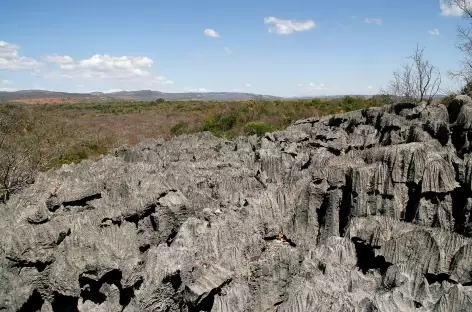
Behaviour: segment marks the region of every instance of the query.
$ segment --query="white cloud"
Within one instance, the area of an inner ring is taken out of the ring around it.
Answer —
[[[326,90],[327,88],[324,83],[319,84],[315,84],[311,82],[308,84],[309,88],[310,89],[318,91],[321,90]]]
[[[369,86],[366,88],[371,89],[373,88],[373,86]]]
[[[439,29],[431,29],[433,30],[429,30],[428,33],[435,36],[439,36],[440,34]]]
[[[268,31],[269,33],[273,33],[281,35],[288,35],[294,32],[299,32],[309,30],[315,28],[316,24],[314,20],[299,21],[291,20],[285,20],[279,19],[275,17],[267,17],[263,19],[265,24],[270,24]]]
[[[128,80],[142,83],[149,86],[158,84],[163,85],[173,83],[171,81],[162,76],[154,76],[149,70],[154,62],[150,58],[141,56],[121,56],[95,55],[88,59],[78,60],[71,63],[63,63],[59,64],[59,71],[43,70],[34,71],[34,74],[46,78],[92,79],[106,80]]]
[[[153,60],[144,56],[123,56],[95,55],[88,59],[74,60],[71,56],[65,55],[44,55],[40,57],[42,63],[32,58],[21,56],[19,52],[20,48],[18,45],[9,43],[4,41],[0,41],[0,70],[29,70],[33,75],[44,78],[67,79],[74,79],[76,84],[84,85],[95,84],[100,81],[106,80],[118,86],[133,85],[140,87],[146,86],[150,87],[158,85],[169,85],[173,83],[172,81],[163,76],[154,75],[150,70],[153,64]],[[50,64],[56,64],[59,66],[53,66]]]
[[[0,91],[5,92],[11,92],[18,91],[18,89],[14,88],[4,87],[0,87]]]
[[[8,92],[17,91],[17,89],[12,87],[13,83],[12,81],[4,79],[0,80],[0,91]]]
[[[442,0],[440,0],[440,4],[441,14],[443,16],[452,16],[456,17],[460,16],[464,14],[463,10],[458,6],[454,4],[449,5],[446,1]],[[467,8],[471,8],[472,10],[472,0],[459,0],[461,5],[462,5]]]
[[[101,92],[106,93],[113,93],[117,92],[126,91],[122,89],[109,89]]]
[[[251,84],[248,83],[244,86],[248,87],[251,87]]]
[[[4,80],[0,80],[0,85],[12,85],[13,83],[13,82],[9,80],[3,79]]]
[[[117,57],[106,55],[94,55],[93,57],[69,64],[61,64],[60,67],[63,71],[77,73],[88,78],[94,77],[105,78],[122,78],[150,76],[150,73],[146,70],[151,67],[153,62],[150,58],[138,56],[139,57],[127,56],[121,56]]]
[[[20,56],[19,53],[20,48],[18,45],[9,43],[4,41],[0,41],[0,70],[10,70],[14,71],[19,70],[29,70],[37,68],[42,65],[32,58],[28,57]]]
[[[382,25],[382,19],[380,18],[365,18],[364,22],[369,24],[373,23],[378,25]]]
[[[66,56],[62,56],[55,54],[53,55],[48,55],[42,56],[40,57],[43,62],[49,63],[62,64],[66,64],[73,63],[74,61],[72,57],[65,55]]]
[[[188,87],[184,87],[185,91],[190,92],[211,92],[205,88],[198,88]]]
[[[224,51],[229,54],[232,54],[232,52],[228,47],[224,47]]]
[[[299,82],[298,87],[302,87],[304,85],[300,83]]]
[[[204,31],[204,35],[209,37],[218,38],[221,36],[214,30],[212,29],[205,29]]]
[[[113,88],[120,88],[135,86],[135,88],[154,88],[158,86],[168,85],[174,82],[163,76],[157,76],[150,72],[153,62],[150,58],[142,56],[121,56],[99,55],[95,55],[90,58],[81,60],[75,60],[71,63],[65,63],[59,64],[58,69],[47,67],[34,70],[33,75],[51,79],[72,79],[79,84],[88,86],[92,83],[95,89],[102,83],[109,85]]]
[[[240,92],[241,90],[237,88],[235,88],[231,91],[234,92]]]

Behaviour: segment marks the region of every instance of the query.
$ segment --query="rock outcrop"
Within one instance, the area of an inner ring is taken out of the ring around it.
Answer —
[[[406,103],[299,121],[286,130],[267,134],[263,137],[242,137],[229,141],[204,133],[179,137],[169,141],[146,141],[133,148],[122,148],[96,162],[86,161],[40,175],[35,183],[0,206],[0,311],[66,311],[168,311],[264,312],[345,311],[361,312],[374,311],[472,311],[472,99],[461,95],[448,108],[441,104],[415,105]]]

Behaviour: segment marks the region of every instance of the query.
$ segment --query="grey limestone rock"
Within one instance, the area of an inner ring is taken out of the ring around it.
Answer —
[[[285,130],[267,134],[262,137],[240,137],[232,141],[214,137],[208,132],[181,136],[169,141],[149,140],[131,148],[123,147],[96,162],[86,161],[39,175],[34,184],[12,196],[6,204],[0,204],[0,310],[9,312],[110,311],[135,312],[141,311],[184,312],[213,311],[219,312],[400,311],[472,311],[472,145],[472,100],[467,96],[459,96],[447,107],[441,104],[405,103],[298,121]]]

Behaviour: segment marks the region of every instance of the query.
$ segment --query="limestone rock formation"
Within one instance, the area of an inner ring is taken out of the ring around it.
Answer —
[[[472,311],[472,99],[461,95],[449,106],[406,103],[299,121],[285,130],[267,134],[263,137],[242,137],[229,141],[204,133],[179,137],[169,141],[146,141],[133,148],[122,148],[96,162],[86,161],[41,174],[35,183],[0,206],[0,310],[9,312],[110,311],[187,311],[245,312],[372,311]]]

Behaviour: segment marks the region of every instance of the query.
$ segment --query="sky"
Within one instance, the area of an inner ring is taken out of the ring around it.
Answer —
[[[273,0],[240,0],[236,1],[196,0],[113,0],[87,0],[75,1],[53,0],[0,0],[0,91],[36,89],[72,92],[131,90],[154,90],[166,92],[210,91],[215,92],[245,92],[283,96],[309,96],[343,94],[374,94],[387,85],[393,74],[418,45],[425,48],[425,57],[442,71],[445,89],[458,85],[447,76],[447,71],[456,69],[462,53],[456,48],[457,38],[456,29],[458,24],[466,22],[457,8],[448,6],[440,0],[333,0],[329,1]]]

